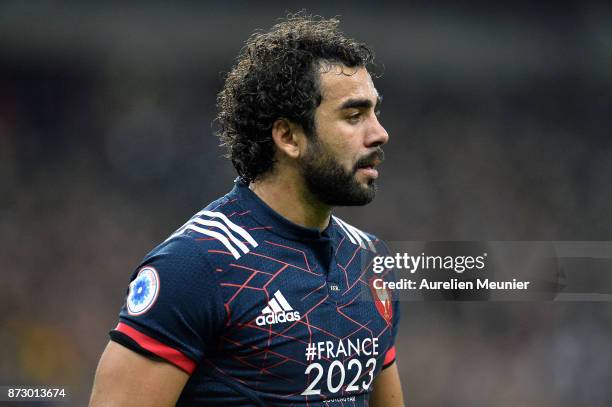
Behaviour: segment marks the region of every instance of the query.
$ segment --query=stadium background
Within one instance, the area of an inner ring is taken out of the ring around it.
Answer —
[[[0,3],[0,360],[0,384],[69,385],[74,395],[71,405],[83,405],[89,393],[95,366],[122,302],[129,275],[141,257],[201,206],[228,190],[235,175],[212,133],[216,93],[243,42],[253,30],[269,28],[286,10],[297,11],[304,6],[295,2],[257,3],[242,1],[227,5],[215,2],[141,3],[127,5],[120,2],[7,2]],[[389,2],[356,1],[344,6],[309,3],[307,11],[325,16],[341,15],[343,31],[373,46],[382,75],[375,83],[384,97],[382,121],[391,136],[377,199],[369,207],[338,210],[348,221],[389,240],[610,240],[612,189],[612,9],[604,3],[514,3],[507,7],[480,2],[463,5],[417,1],[404,6]],[[399,341],[399,363],[406,400],[413,406],[600,406],[612,404],[612,305],[608,302],[405,302]]]

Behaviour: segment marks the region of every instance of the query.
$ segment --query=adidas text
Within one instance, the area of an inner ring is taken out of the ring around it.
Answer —
[[[271,325],[279,323],[298,321],[301,317],[299,311],[287,312],[281,311],[283,312],[261,315],[256,318],[256,324],[259,326],[267,325]]]

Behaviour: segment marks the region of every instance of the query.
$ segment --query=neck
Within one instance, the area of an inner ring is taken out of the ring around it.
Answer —
[[[271,208],[285,218],[296,224],[306,227],[317,229],[321,231],[325,229],[329,223],[331,212],[331,207],[324,204],[310,193],[306,187],[300,174],[289,174],[288,171],[284,171],[284,176],[277,172],[268,175],[264,178],[250,183],[249,188]]]

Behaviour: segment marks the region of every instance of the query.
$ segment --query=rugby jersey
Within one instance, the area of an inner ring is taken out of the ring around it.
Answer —
[[[399,318],[399,306],[386,290],[374,290],[372,280],[382,275],[372,273],[373,256],[388,254],[382,241],[333,215],[325,231],[306,228],[288,221],[269,207],[238,178],[232,191],[200,211],[146,256],[133,272],[125,303],[120,312],[119,323],[110,333],[111,339],[139,353],[171,363],[191,375],[176,405],[272,406],[357,405],[366,405],[376,376],[395,361],[395,339]],[[391,275],[383,273],[383,278],[391,279]]]

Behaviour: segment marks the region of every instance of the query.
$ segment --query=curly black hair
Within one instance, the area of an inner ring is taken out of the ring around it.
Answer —
[[[275,149],[271,134],[273,123],[281,117],[300,125],[308,136],[314,134],[314,112],[321,102],[321,96],[318,84],[320,62],[340,63],[350,67],[363,66],[367,67],[374,61],[373,51],[366,45],[346,37],[338,30],[339,20],[327,19],[299,14],[288,16],[285,20],[273,26],[270,31],[254,33],[248,40],[238,56],[236,64],[227,75],[224,86],[217,97],[219,137],[239,175],[247,181],[253,181],[273,168]]]

